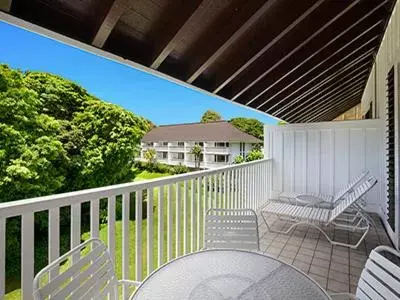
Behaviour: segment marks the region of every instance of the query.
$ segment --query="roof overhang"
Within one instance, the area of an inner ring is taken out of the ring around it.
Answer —
[[[286,0],[219,1],[215,0],[192,1],[160,0],[156,1],[136,0],[68,0],[7,0],[0,8],[10,16],[1,13],[1,19],[101,55],[154,73],[217,96],[271,115],[289,122],[306,122],[331,120],[359,103],[395,1],[391,0],[353,0],[349,1],[311,0],[294,1]]]

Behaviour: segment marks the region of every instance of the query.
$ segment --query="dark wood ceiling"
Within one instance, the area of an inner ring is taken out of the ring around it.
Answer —
[[[395,0],[202,0],[12,0],[7,12],[17,17],[149,67],[223,97],[270,114],[290,122],[306,122],[331,120],[359,103],[369,74]]]

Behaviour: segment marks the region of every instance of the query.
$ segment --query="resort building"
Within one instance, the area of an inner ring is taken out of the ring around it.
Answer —
[[[200,158],[200,168],[208,169],[230,164],[234,161],[235,157],[240,155],[244,157],[252,150],[255,144],[263,143],[262,141],[253,136],[241,131],[227,121],[217,121],[206,123],[194,123],[167,125],[156,127],[143,137],[141,144],[141,159],[144,160],[144,152],[150,148],[155,148],[157,155],[157,161],[167,164],[173,165],[182,164],[192,168],[196,166],[195,156],[190,152],[195,144],[199,145],[202,149],[202,154]]]

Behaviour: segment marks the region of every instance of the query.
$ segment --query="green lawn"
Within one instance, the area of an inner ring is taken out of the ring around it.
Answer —
[[[153,198],[154,204],[153,225],[153,247],[151,252],[153,257],[153,267],[158,268],[158,259],[157,255],[158,251],[158,188],[155,188]],[[129,245],[130,251],[129,255],[130,275],[130,279],[135,279],[135,233],[136,221],[129,221]],[[121,278],[122,272],[122,221],[116,221],[116,271],[119,278]],[[147,266],[147,218],[142,223],[142,278],[145,278],[148,273]],[[167,201],[167,187],[164,187],[164,192],[163,219],[164,228],[162,240],[163,240],[163,253],[164,263],[167,259],[167,222],[168,218]],[[176,257],[176,186],[172,186],[172,211],[173,215],[172,238],[172,258]],[[190,242],[191,238],[190,229],[192,225],[190,216],[191,216],[190,182],[188,182],[189,192],[188,190],[187,212],[187,251],[190,252]],[[184,189],[183,184],[180,184],[181,194],[180,200],[181,214],[181,219],[180,233],[181,237],[179,245],[179,253],[183,255],[183,225]],[[151,173],[144,171],[135,178],[135,181],[145,180],[169,175],[167,174]],[[107,225],[100,225],[100,238],[107,243]],[[5,299],[20,299],[20,290],[16,290],[7,294]],[[90,237],[90,232],[82,233],[82,239],[85,240]],[[202,237],[203,225],[201,221],[200,226],[201,231],[200,236]],[[203,213],[203,204],[200,208],[201,215]],[[194,196],[197,204],[197,191]]]

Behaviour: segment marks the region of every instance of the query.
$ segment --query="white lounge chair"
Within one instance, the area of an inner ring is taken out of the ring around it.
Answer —
[[[312,226],[321,231],[331,244],[345,246],[352,248],[357,248],[365,237],[370,227],[370,222],[364,211],[354,204],[369,191],[377,182],[376,178],[371,177],[356,188],[350,193],[336,202],[336,205],[331,209],[307,206],[299,206],[282,202],[268,201],[266,205],[261,209],[261,213],[267,226],[270,231],[287,234],[297,226],[304,225]],[[356,244],[349,244],[333,241],[325,231],[328,226],[334,226],[335,228],[354,231],[364,232]],[[273,230],[268,222],[266,214],[273,214],[286,219],[294,223],[285,231]],[[343,213],[350,207],[357,211],[357,218],[346,221],[345,217],[340,223],[338,220]]]
[[[213,248],[221,248],[242,249],[258,251],[259,249],[258,223],[255,211],[250,209],[216,209],[212,208],[207,211],[205,221],[205,225],[204,244],[206,249]]]
[[[338,201],[343,198],[346,194],[350,193],[353,189],[365,179],[369,173],[367,170],[362,172],[348,183],[341,189],[333,195],[319,194],[309,194],[290,192],[282,192],[277,194],[276,199],[270,199],[276,201],[281,201],[288,202],[292,204],[301,205],[310,205],[317,206],[324,208],[332,208],[336,203]],[[301,198],[301,201],[298,200]]]
[[[41,270],[35,277],[33,283],[33,296],[35,300],[50,299],[118,299],[118,286],[138,286],[140,282],[125,280],[118,280],[115,273],[114,266],[106,246],[100,239],[90,239],[74,248]],[[64,271],[59,273],[60,268]],[[66,263],[68,267],[64,269]],[[60,266],[64,264],[63,268]]]
[[[331,295],[332,299],[338,300],[340,299],[381,300],[391,300],[400,298],[400,267],[382,255],[382,252],[387,252],[392,254],[398,259],[400,259],[400,253],[394,249],[386,246],[380,246],[371,251],[370,255],[362,272],[357,286],[356,295],[354,295],[347,293],[339,293]]]

